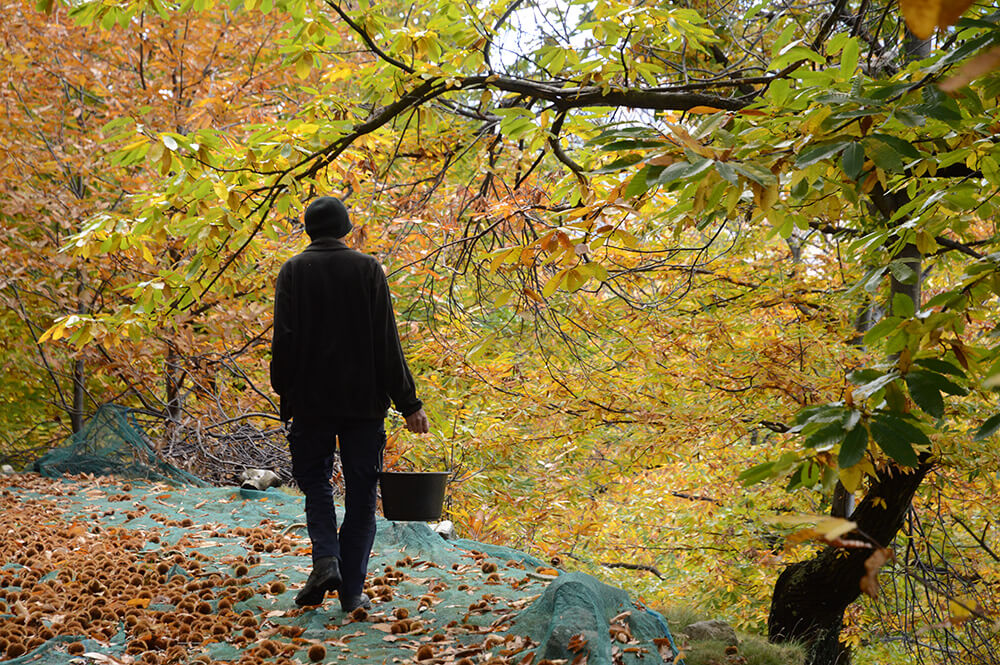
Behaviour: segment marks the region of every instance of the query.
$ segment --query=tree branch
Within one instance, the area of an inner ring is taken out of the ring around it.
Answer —
[[[549,140],[549,144],[553,152],[557,159],[569,168],[584,187],[587,187],[589,184],[584,174],[585,169],[578,164],[567,155],[563,150],[559,142],[559,135],[567,113],[564,111],[559,114],[552,126]]]
[[[353,31],[359,35],[369,49],[379,57],[388,63],[411,74],[415,72],[413,68],[385,53],[373,40],[364,29],[364,28],[352,20],[339,6],[339,5],[331,0],[326,0],[326,4],[332,8],[348,25]]]

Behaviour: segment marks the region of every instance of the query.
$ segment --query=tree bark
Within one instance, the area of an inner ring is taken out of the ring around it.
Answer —
[[[70,415],[73,434],[79,432],[83,429],[84,421],[85,373],[85,364],[83,358],[79,358],[74,362],[72,379],[73,381],[73,400],[72,409]]]
[[[873,550],[865,548],[851,549],[828,547],[813,559],[794,564],[785,569],[776,582],[768,623],[769,640],[773,642],[801,641],[805,643],[807,651],[806,665],[845,665],[851,658],[839,641],[845,609],[861,594],[860,582],[866,575],[865,563]],[[902,525],[914,494],[930,469],[930,464],[923,463],[914,470],[904,472],[895,467],[887,467],[880,472],[864,499],[852,514],[858,525],[858,536],[878,547],[890,544]]]
[[[84,401],[86,389],[85,363],[80,350],[76,359],[73,364],[72,380],[73,392],[72,409],[70,413],[71,424],[73,433],[81,432],[84,424]],[[77,280],[77,313],[81,315],[86,314],[88,310],[84,297],[86,289],[85,276],[81,269],[77,268],[76,272]]]
[[[173,345],[168,343],[165,367],[166,416],[169,423],[179,423],[182,407],[182,388],[185,374],[180,362],[179,355]]]

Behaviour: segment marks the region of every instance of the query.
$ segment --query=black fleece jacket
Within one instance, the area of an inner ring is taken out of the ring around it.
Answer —
[[[384,418],[391,399],[402,415],[407,416],[423,408],[400,345],[387,283],[383,270],[375,258],[349,248],[341,241],[331,238],[320,238],[313,241],[304,251],[285,262],[277,278],[270,370],[271,386],[280,397],[282,419],[296,418],[300,421],[319,421],[337,418]]]

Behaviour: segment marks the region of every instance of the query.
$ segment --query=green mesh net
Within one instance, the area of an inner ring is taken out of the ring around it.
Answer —
[[[311,553],[303,519],[303,497],[278,490],[259,491],[111,479],[43,479],[28,473],[0,477],[0,532],[18,532],[21,540],[0,540],[0,641],[29,638],[27,652],[0,652],[0,661],[14,665],[65,665],[75,663],[198,663],[253,665],[311,662],[310,648],[323,647],[323,663],[424,665],[466,662],[540,665],[543,658],[594,665],[659,665],[679,662],[663,617],[630,600],[626,593],[580,573],[558,573],[530,554],[505,547],[461,539],[446,541],[422,523],[379,520],[366,587],[374,602],[365,616],[346,615],[333,597],[317,608],[297,608],[293,599],[310,573]],[[63,553],[52,558],[37,555],[39,548]],[[343,508],[337,507],[338,524],[343,522]]]
[[[140,479],[201,486],[207,485],[196,476],[164,461],[150,443],[148,435],[138,422],[132,410],[118,405],[108,404],[102,406],[80,431],[69,437],[64,445],[53,449],[34,463],[33,470],[49,478],[84,473],[133,479]]]

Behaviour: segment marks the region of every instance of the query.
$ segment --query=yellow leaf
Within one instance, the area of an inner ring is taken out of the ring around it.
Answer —
[[[978,611],[978,604],[975,599],[967,596],[963,596],[949,599],[949,610],[952,624],[962,623],[972,617]]]
[[[863,471],[858,464],[848,468],[839,470],[839,478],[842,484],[849,492],[853,492],[857,491],[863,477]]]
[[[312,54],[308,52],[304,52],[298,59],[295,64],[296,72],[297,76],[301,79],[305,79],[308,78],[313,62]]]
[[[576,291],[585,283],[587,278],[581,274],[576,268],[569,270],[566,274],[566,280],[568,291]]]
[[[669,129],[681,144],[702,157],[716,157],[716,151],[704,145],[692,137],[686,130],[679,126],[667,123]]]
[[[939,16],[941,12],[941,0],[899,0],[900,8],[910,32],[920,39],[927,39],[932,35],[938,24]]]
[[[938,245],[933,235],[922,229],[916,233],[916,245],[920,253],[925,255],[930,254],[938,249]]]
[[[524,288],[522,292],[524,295],[538,303],[544,304],[544,300],[537,292],[530,288]]]
[[[150,141],[147,137],[140,135],[137,139],[121,148],[121,152],[128,152],[144,145]]]
[[[566,269],[558,272],[549,279],[543,287],[542,294],[545,297],[549,297],[556,291],[566,275]]]
[[[833,540],[852,531],[857,528],[857,523],[846,519],[835,517],[827,517],[816,524],[815,530],[827,540]]]

